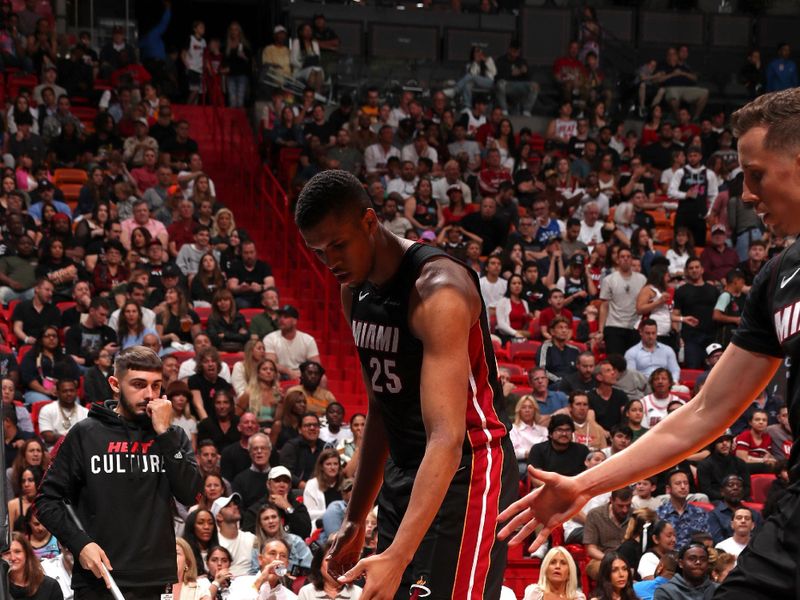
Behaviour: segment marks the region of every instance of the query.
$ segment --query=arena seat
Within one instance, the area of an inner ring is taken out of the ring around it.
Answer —
[[[53,400],[45,400],[36,402],[31,405],[31,418],[33,425],[35,434],[38,436],[40,435],[39,422],[39,415],[43,407],[53,402]]]
[[[526,385],[528,382],[525,369],[518,364],[511,362],[513,363],[502,362],[504,363],[498,363],[498,367],[507,369],[509,372],[511,382],[517,385]]]
[[[86,170],[81,169],[60,168],[62,169],[56,169],[53,176],[55,185],[59,186],[62,184],[77,184],[84,185],[88,180],[88,176]]]
[[[688,503],[702,509],[707,512],[710,512],[714,510],[714,506],[712,503],[700,502],[693,501]]]
[[[765,503],[768,495],[769,490],[776,477],[774,474],[753,474],[750,479],[751,483],[751,496],[754,502],[759,503]]]

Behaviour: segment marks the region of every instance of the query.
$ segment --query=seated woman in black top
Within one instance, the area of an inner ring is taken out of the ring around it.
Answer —
[[[17,599],[48,600],[63,600],[63,594],[59,584],[56,580],[45,575],[39,560],[36,556],[30,543],[22,533],[14,532],[6,559],[9,564],[9,590],[12,598]]]
[[[201,330],[200,319],[196,312],[190,309],[185,294],[181,288],[177,286],[166,290],[165,295],[166,310],[158,316],[156,328],[161,340],[163,347],[167,348],[174,342],[187,343],[191,344],[193,339]]]
[[[219,376],[221,369],[221,363],[218,351],[211,346],[200,350],[196,356],[196,373],[189,378],[187,383],[192,392],[191,413],[199,420],[204,419],[213,413],[215,394],[220,391],[227,391],[232,397],[234,393],[232,385]],[[198,433],[198,439],[202,439]]]
[[[214,294],[225,287],[225,278],[213,253],[208,252],[201,259],[199,268],[197,273],[192,279],[190,290],[190,294],[192,302],[195,307],[202,306],[211,306]]]
[[[74,239],[75,244],[84,247],[86,255],[96,255],[100,253],[105,239],[105,227],[110,218],[110,210],[109,205],[105,200],[95,205],[90,214],[84,217],[77,225],[75,230]]]
[[[48,238],[44,242],[41,254],[41,258],[36,268],[35,273],[37,279],[47,278],[54,286],[53,302],[58,303],[72,300],[72,288],[79,279],[88,280],[88,274],[77,264],[71,259],[65,255],[65,249],[63,240],[59,238]]]
[[[71,357],[65,353],[59,342],[58,329],[53,326],[46,326],[37,340],[32,349],[25,354],[20,365],[20,375],[23,386],[25,403],[29,405],[39,401],[52,400],[56,398],[56,381],[61,378],[68,378],[78,381],[81,375],[79,367]]]
[[[224,352],[241,352],[244,345],[249,339],[249,333],[245,319],[237,310],[235,301],[232,292],[227,289],[217,290],[214,295],[212,305],[212,311],[207,324],[207,332],[214,346]]]
[[[208,417],[202,420],[198,425],[198,439],[211,439],[220,452],[230,444],[239,443],[241,437],[238,428],[239,417],[234,414],[234,403],[232,389],[218,389],[213,396],[213,409]]]

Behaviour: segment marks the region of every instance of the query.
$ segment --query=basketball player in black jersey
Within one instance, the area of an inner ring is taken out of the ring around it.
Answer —
[[[746,302],[740,326],[700,392],[691,401],[652,428],[644,438],[595,468],[573,478],[531,469],[531,475],[546,484],[516,503],[501,515],[501,521],[510,520],[499,536],[504,539],[520,528],[512,543],[519,543],[540,524],[544,526],[532,546],[537,547],[557,524],[566,520],[593,497],[663,471],[714,441],[752,402],[756,395],[764,389],[784,359],[789,365],[788,400],[791,427],[795,438],[790,460],[791,483],[786,497],[739,557],[737,567],[717,590],[714,599],[778,600],[800,597],[800,444],[796,443],[800,427],[800,382],[797,375],[800,364],[800,241],[795,243],[773,259],[758,273]],[[800,235],[800,87],[784,91],[763,95],[732,115],[744,177],[743,201],[752,205],[765,223],[781,235]]]
[[[352,496],[332,550],[328,569],[346,583],[366,575],[363,599],[419,598],[446,599],[499,599],[505,564],[506,545],[496,539],[498,514],[513,502],[518,486],[513,449],[508,436],[510,425],[504,409],[486,314],[474,272],[436,248],[398,238],[381,225],[358,179],[343,171],[326,171],[309,180],[298,200],[295,219],[308,246],[333,273],[341,285],[342,306],[352,328],[369,397],[369,408]],[[378,499],[378,554],[358,561],[363,546],[365,518]]]

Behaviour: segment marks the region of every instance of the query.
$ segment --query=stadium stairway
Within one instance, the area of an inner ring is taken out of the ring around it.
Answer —
[[[296,305],[300,313],[299,328],[313,335],[317,341],[331,391],[345,407],[348,417],[355,412],[366,412],[366,395],[349,326],[340,310],[338,286],[332,276],[320,265],[303,244],[293,220],[286,195],[270,171],[263,166],[245,110],[199,106],[175,106],[174,111],[178,117],[190,122],[191,137],[197,141],[203,158],[204,169],[214,181],[218,198],[234,212],[237,226],[246,230],[255,241],[261,258],[271,265],[280,293],[281,303]]]

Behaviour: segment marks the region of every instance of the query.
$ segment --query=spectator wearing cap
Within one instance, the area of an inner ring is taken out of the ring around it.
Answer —
[[[243,518],[242,525],[245,530],[253,532],[257,525],[257,517],[261,507],[265,502],[269,502],[277,506],[289,532],[305,539],[311,532],[311,523],[308,511],[304,504],[296,499],[295,495],[291,494],[292,488],[292,474],[287,467],[280,465],[271,468],[269,472],[266,487],[266,495],[247,508]]]
[[[456,186],[461,190],[464,205],[470,205],[472,201],[472,193],[470,188],[461,178],[461,170],[459,164],[456,160],[450,160],[445,163],[443,168],[444,176],[434,180],[433,185],[433,196],[443,208],[448,206],[450,202],[450,195]]]
[[[727,245],[727,233],[725,227],[718,223],[711,228],[711,242],[701,253],[700,258],[706,280],[712,283],[721,283],[730,271],[737,268],[739,261],[737,252],[732,248]]]
[[[287,395],[293,392],[298,391],[303,393],[306,399],[306,409],[320,417],[326,414],[328,406],[336,402],[335,396],[329,390],[322,386],[322,380],[325,374],[325,370],[319,362],[310,360],[302,362],[299,367],[300,377],[300,383],[286,390]]]
[[[729,343],[735,330],[739,326],[746,296],[744,292],[745,282],[745,276],[739,269],[732,269],[725,276],[725,286],[714,307],[712,318],[717,327],[716,341],[724,347]]]
[[[248,469],[252,462],[249,446],[249,439],[259,431],[259,425],[255,414],[250,411],[246,411],[241,414],[237,428],[240,438],[238,443],[227,446],[221,454],[221,472],[223,477],[231,481],[239,474]],[[261,487],[257,492],[262,493],[266,478],[263,479]],[[234,488],[241,493],[242,489]],[[245,502],[247,506],[251,502]]]
[[[548,427],[548,440],[532,446],[528,456],[528,464],[539,470],[554,472],[570,477],[579,474],[586,469],[585,460],[589,450],[586,445],[571,441],[575,430],[574,424],[570,416],[563,414],[556,414],[551,417]],[[541,483],[534,478],[531,478],[533,484],[537,486]]]
[[[706,218],[709,206],[713,205],[718,193],[719,182],[714,172],[703,165],[703,152],[700,146],[691,146],[686,152],[687,164],[678,169],[673,175],[668,187],[668,195],[670,199],[679,202],[675,222],[675,227],[687,227],[692,234],[696,245],[704,245],[706,238]],[[724,226],[718,225],[714,227],[722,227],[724,233]],[[715,244],[712,235],[712,246]]]
[[[235,577],[250,575],[252,570],[251,565],[253,551],[256,547],[256,536],[252,533],[240,529],[242,497],[235,491],[231,496],[224,496],[215,500],[211,508],[211,512],[216,521],[219,542],[222,547],[227,549],[232,558],[230,569],[231,574]]]
[[[290,50],[287,43],[288,39],[288,33],[286,28],[282,25],[276,25],[273,30],[273,40],[272,44],[266,46],[262,52],[262,64],[270,67],[272,75],[278,76],[282,80],[291,77],[292,71]]]
[[[41,179],[38,183],[37,189],[39,200],[31,205],[28,209],[28,214],[35,219],[37,223],[41,224],[43,208],[47,205],[52,206],[57,212],[65,215],[71,219],[72,212],[70,208],[66,203],[54,199],[55,193],[55,186],[47,179]]]
[[[47,146],[43,138],[32,131],[34,123],[34,119],[30,112],[25,112],[15,116],[16,130],[13,135],[9,135],[7,141],[7,151],[16,162],[20,164],[22,156],[28,156],[34,164],[41,164],[46,157],[47,153]],[[13,133],[9,127],[9,134]]]
[[[722,492],[725,479],[730,475],[738,476],[741,480],[743,486],[740,500],[750,496],[750,474],[746,463],[732,453],[732,448],[734,436],[729,428],[711,444],[709,456],[698,463],[697,468],[697,480],[699,490],[708,496],[711,501],[716,502],[724,499]]]
[[[569,308],[573,315],[582,315],[591,300],[597,296],[597,288],[588,271],[588,264],[583,254],[576,253],[569,260],[568,267],[565,274],[557,280],[556,287],[564,291],[564,306]],[[562,256],[564,243],[562,241]]]
[[[238,309],[259,307],[261,294],[267,288],[276,286],[270,265],[257,258],[257,251],[255,243],[251,240],[246,240],[241,242],[241,259],[234,262],[228,273],[227,287],[233,293]]]
[[[288,468],[291,473],[293,488],[304,489],[307,481],[313,477],[317,461],[326,445],[319,437],[320,427],[319,417],[313,413],[306,413],[301,419],[299,430],[300,435],[287,441],[281,449],[280,454],[280,463]]]
[[[294,306],[285,305],[278,310],[278,322],[279,330],[271,333],[264,337],[265,357],[274,360],[283,379],[299,379],[301,374],[299,366],[306,361],[320,363],[320,357],[316,342],[312,336],[297,329],[297,322],[299,318],[299,312]]]
[[[256,432],[249,437],[247,444],[247,449],[250,460],[249,465],[235,476],[232,482],[233,489],[242,495],[244,506],[248,506],[257,501],[265,488],[270,467],[270,459],[272,447],[269,437],[265,433],[257,432],[258,423],[256,419]],[[252,429],[252,422],[247,425]],[[226,449],[222,451],[224,457]],[[244,413],[253,416],[252,413]]]
[[[123,159],[129,166],[136,167],[143,165],[144,161],[144,150],[151,149],[157,153],[159,148],[158,143],[154,138],[149,135],[149,125],[146,117],[139,117],[135,122],[135,135],[126,139],[123,145]]]
[[[715,503],[715,507],[708,515],[709,531],[716,545],[733,534],[732,525],[733,517],[736,511],[742,508],[748,509],[741,503],[745,497],[745,479],[737,474],[729,474],[724,477],[721,484],[721,500]],[[752,517],[756,528],[760,527],[763,521],[758,511],[752,510]]]
[[[109,240],[103,246],[105,261],[101,262],[96,265],[92,274],[92,285],[96,294],[106,296],[110,295],[112,289],[127,282],[130,276],[130,272],[124,261],[127,251],[119,241],[113,240]]]

